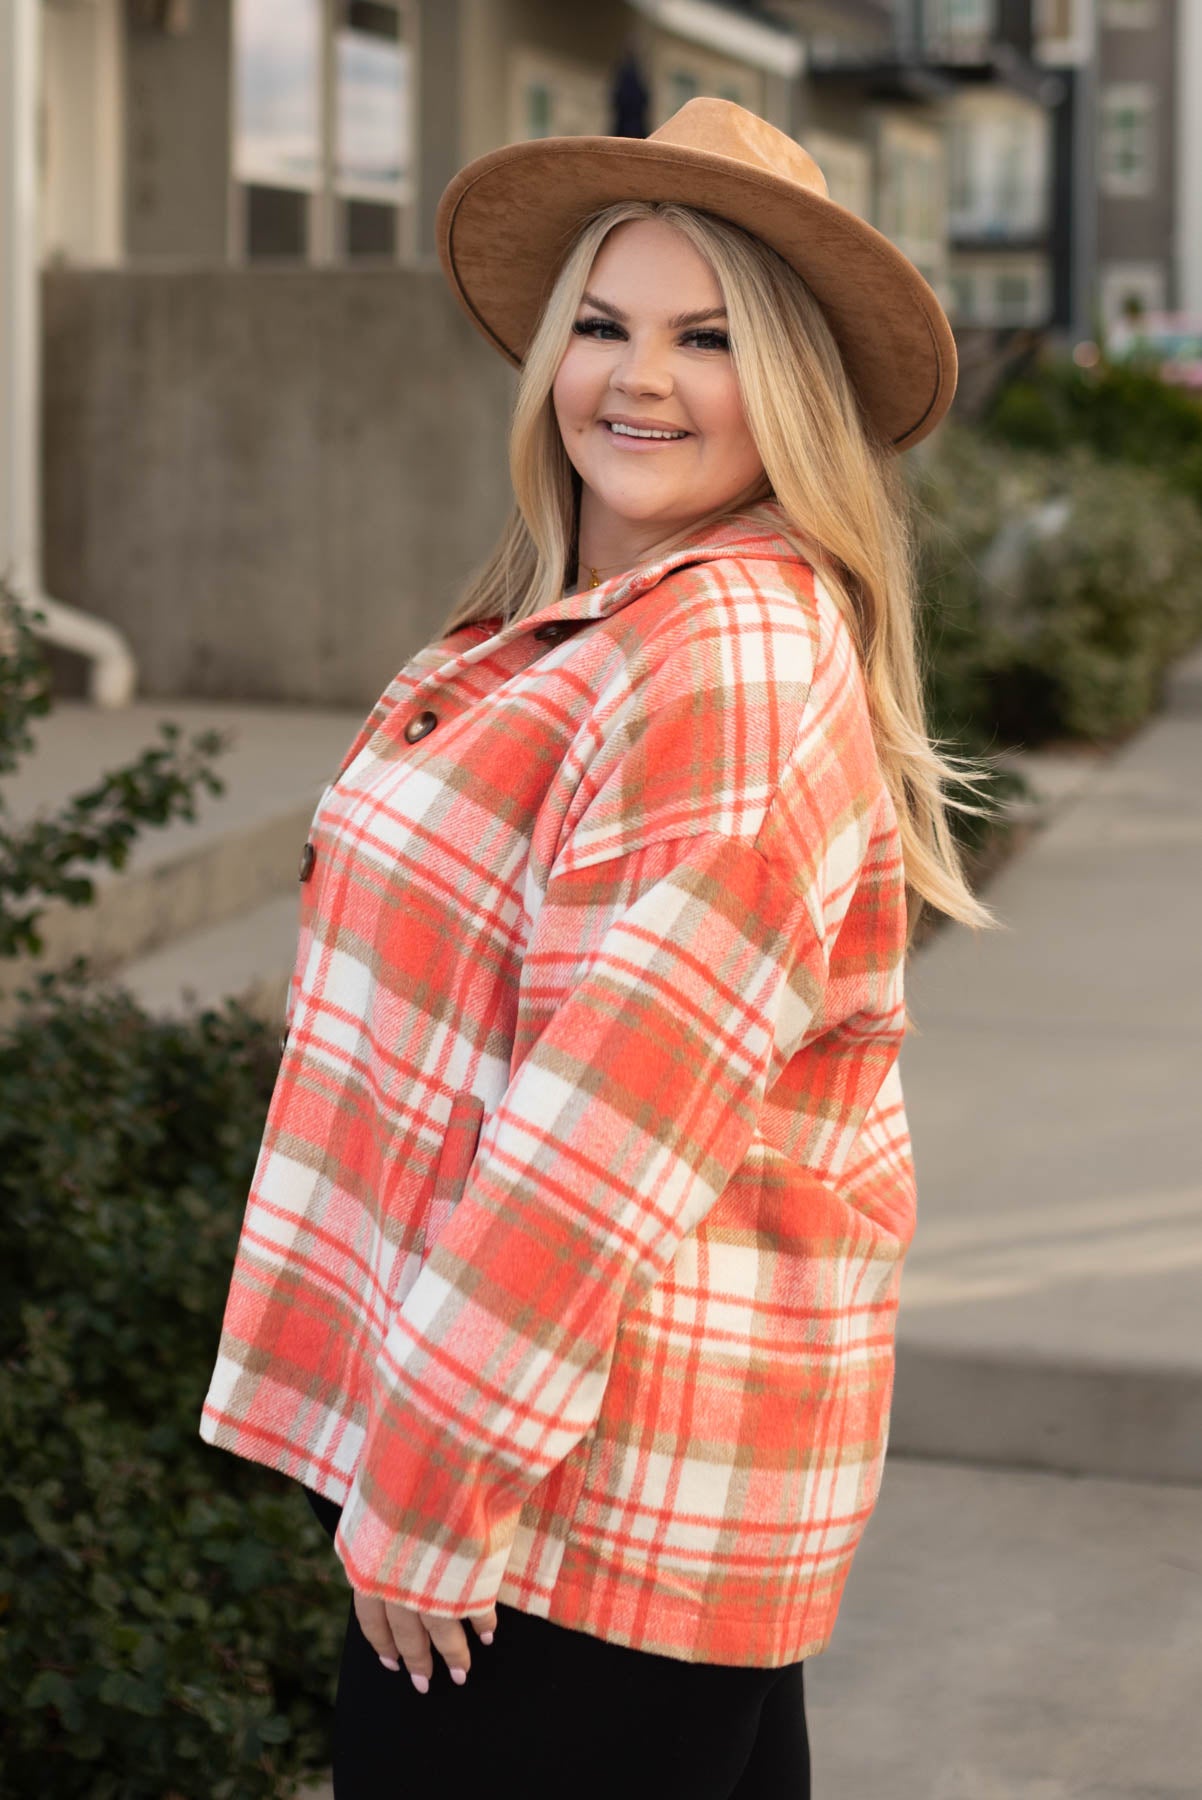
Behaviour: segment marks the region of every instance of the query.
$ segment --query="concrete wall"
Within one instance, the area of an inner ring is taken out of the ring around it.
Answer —
[[[48,591],[117,623],[134,642],[145,695],[269,699],[366,706],[436,627],[469,569],[489,547],[511,503],[504,446],[513,375],[470,327],[433,271],[194,270],[50,271],[44,276],[45,556]]]

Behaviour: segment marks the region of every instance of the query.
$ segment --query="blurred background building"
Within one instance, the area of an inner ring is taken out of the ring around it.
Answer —
[[[506,141],[557,134],[647,134],[695,94],[727,96],[798,137],[818,157],[834,196],[894,239],[939,291],[961,339],[963,408],[972,408],[1005,361],[1039,334],[1070,347],[1144,310],[1202,312],[1202,7],[1185,0],[596,0],[38,0],[6,0],[8,16],[32,5],[39,15],[36,255],[42,274],[44,553],[49,590],[116,624],[135,645],[144,691],[357,702],[376,692],[399,615],[410,638],[437,618],[465,564],[493,535],[507,501],[502,440],[511,376],[457,315],[435,267],[434,212],[444,183],[464,161]],[[11,140],[0,181],[15,179]]]

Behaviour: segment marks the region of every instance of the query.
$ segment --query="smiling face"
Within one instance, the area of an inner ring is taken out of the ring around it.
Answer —
[[[627,221],[609,233],[596,257],[551,394],[566,453],[581,477],[580,552],[582,564],[598,566],[606,579],[694,520],[731,502],[762,475],[762,464],[748,427],[729,346],[721,289],[709,264],[680,232],[655,218]]]

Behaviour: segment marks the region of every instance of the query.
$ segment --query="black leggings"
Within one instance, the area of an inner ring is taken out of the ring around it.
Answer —
[[[809,1800],[810,1780],[802,1661],[774,1669],[689,1662],[614,1644],[498,1603],[495,1641],[486,1647],[465,1624],[471,1660],[467,1683],[458,1689],[436,1649],[429,1692],[420,1696],[405,1671],[388,1672],[358,1626],[352,1599],[339,1671],[334,1723],[333,1775],[335,1800],[407,1800],[428,1794],[461,1797],[522,1795],[523,1800],[701,1800]],[[340,1515],[339,1506],[305,1488],[310,1504],[332,1541]]]

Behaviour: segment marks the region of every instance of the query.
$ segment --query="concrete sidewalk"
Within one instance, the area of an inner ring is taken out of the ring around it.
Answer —
[[[815,1800],[1193,1800],[1202,1792],[1202,1506],[1196,1489],[904,1461],[890,1456],[878,1505],[856,1556],[830,1647],[806,1668],[806,1697]]]
[[[917,1027],[903,1045],[901,1069],[918,1170],[920,1218],[902,1282],[893,1447],[904,1453],[1180,1482],[1202,1482],[1202,736],[1201,651],[1177,667],[1163,714],[1095,769],[1083,787],[998,875],[984,896],[1008,929],[978,934],[948,924],[912,960],[906,996]]]

